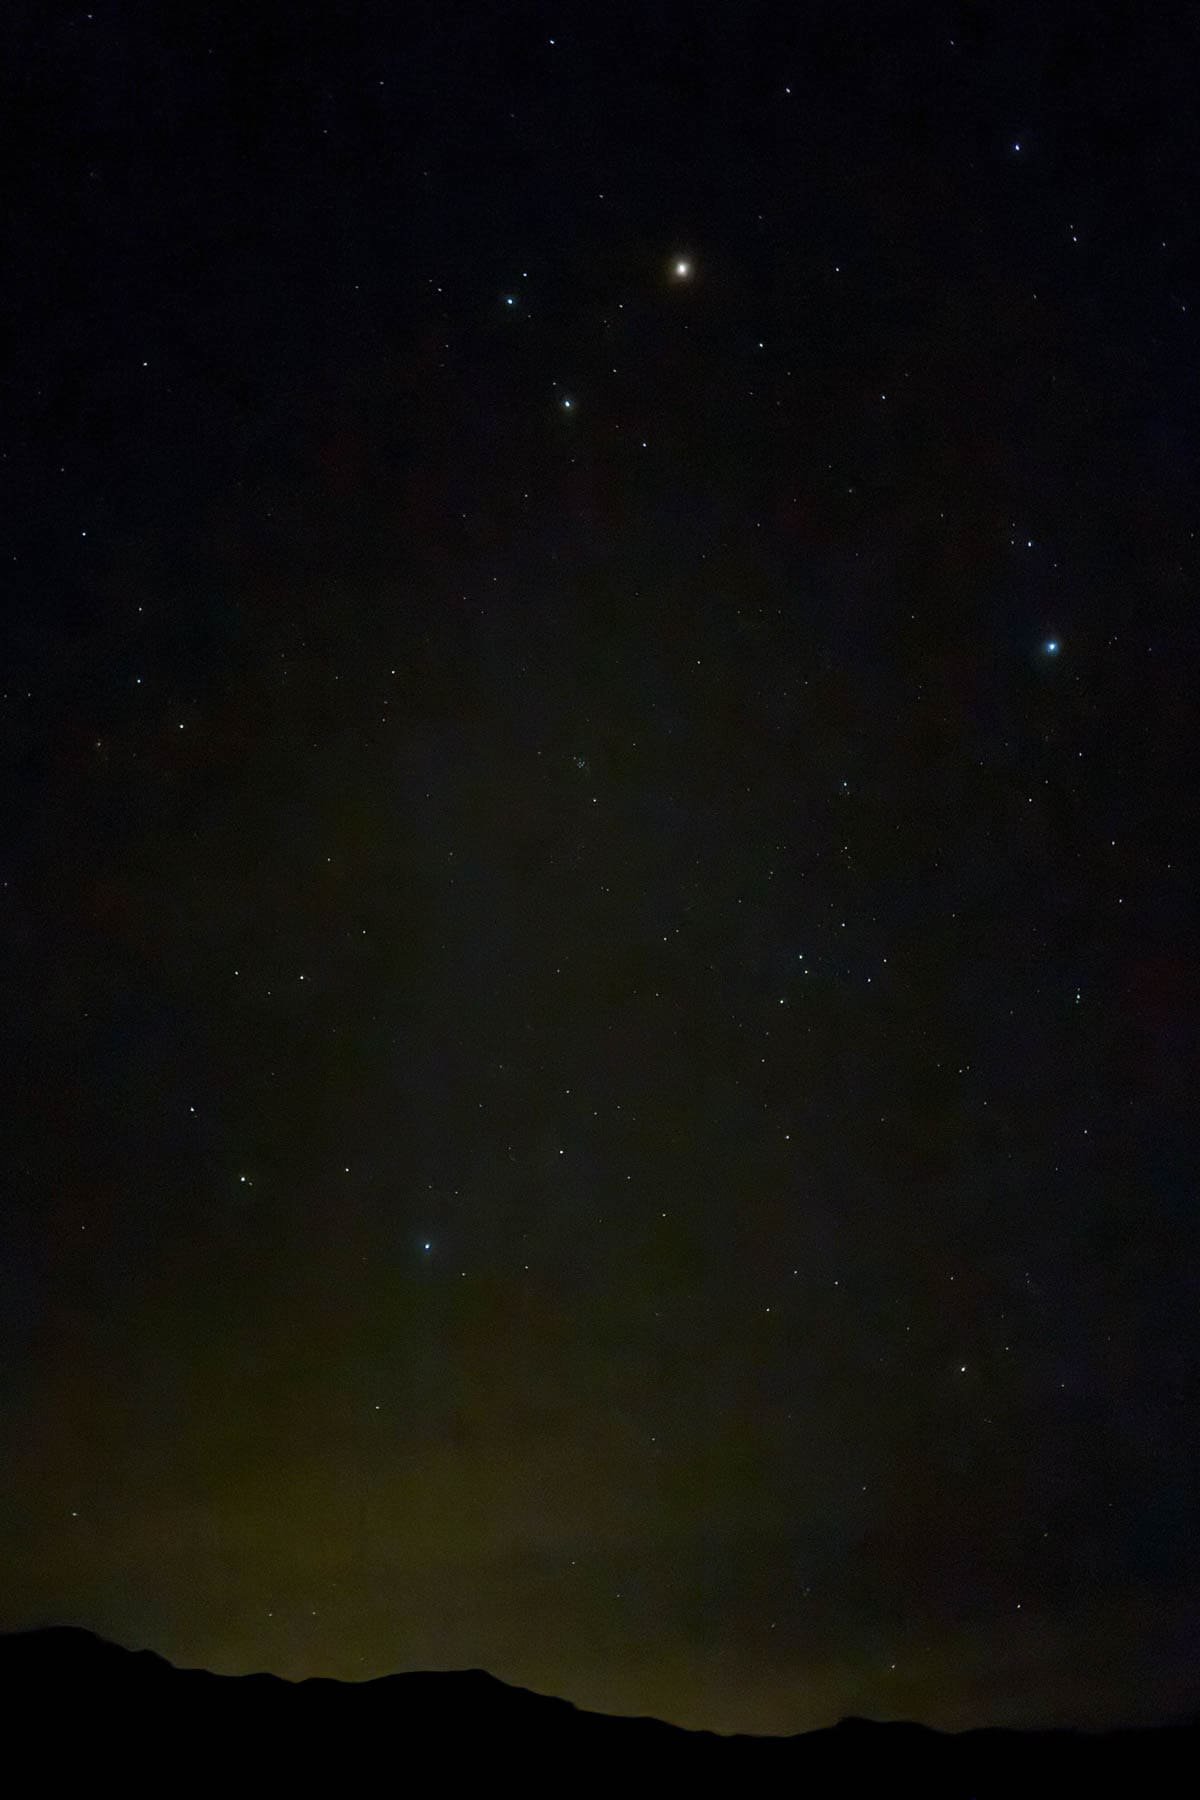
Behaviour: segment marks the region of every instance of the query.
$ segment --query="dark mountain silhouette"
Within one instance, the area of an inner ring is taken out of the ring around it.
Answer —
[[[405,1673],[360,1683],[316,1679],[293,1683],[264,1673],[235,1678],[176,1668],[150,1651],[129,1651],[73,1627],[0,1636],[0,1713],[4,1726],[6,1776],[53,1788],[65,1775],[121,1781],[126,1791],[189,1792],[216,1782],[238,1793],[252,1781],[354,1789],[357,1783],[486,1780],[563,1794],[672,1776],[721,1782],[751,1779],[792,1782],[806,1796],[907,1792],[924,1797],[1057,1796],[1170,1792],[1200,1751],[1200,1721],[1098,1734],[980,1730],[948,1735],[916,1724],[847,1719],[832,1728],[779,1739],[690,1732],[654,1719],[614,1717],[581,1711],[568,1702],[509,1686],[481,1670]]]

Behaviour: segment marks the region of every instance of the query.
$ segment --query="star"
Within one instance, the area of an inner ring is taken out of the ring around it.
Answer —
[[[1058,640],[1052,638],[1045,642],[1043,647],[1045,655],[1053,656],[1058,654],[1060,646]]]
[[[683,281],[690,279],[693,272],[693,265],[688,258],[677,258],[673,264],[672,271],[674,279]]]

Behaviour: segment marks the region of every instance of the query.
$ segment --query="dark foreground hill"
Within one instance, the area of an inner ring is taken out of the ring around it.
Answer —
[[[1196,1766],[1200,1723],[1095,1735],[982,1730],[949,1736],[918,1725],[849,1719],[830,1729],[785,1738],[725,1737],[679,1729],[656,1720],[603,1716],[505,1684],[482,1671],[401,1674],[358,1684],[319,1680],[291,1683],[270,1675],[227,1677],[176,1668],[151,1652],[130,1652],[72,1627],[0,1636],[0,1707],[4,1748],[0,1777],[9,1792],[58,1791],[65,1776],[139,1792],[172,1794],[219,1787],[237,1793],[254,1788],[354,1791],[360,1786],[493,1782],[527,1791],[570,1794],[670,1778],[725,1784],[770,1783],[804,1796],[904,1793],[925,1797],[1106,1795],[1173,1792]]]

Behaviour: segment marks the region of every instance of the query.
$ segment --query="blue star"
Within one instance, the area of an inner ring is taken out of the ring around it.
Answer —
[[[1060,646],[1058,639],[1050,639],[1045,642],[1043,648],[1046,655],[1053,656],[1058,654]]]

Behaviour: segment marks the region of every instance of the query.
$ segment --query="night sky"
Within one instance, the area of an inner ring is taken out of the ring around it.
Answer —
[[[2,9],[4,356],[0,411],[3,1200],[0,1229],[0,1628],[70,1621],[191,1665],[345,1677],[473,1665],[578,1703],[728,1730],[799,1731],[853,1712],[949,1725],[1149,1721],[1196,1706],[1200,1647],[1200,1217],[1189,1097],[1197,1081],[1196,775],[1200,34],[1195,8],[1144,5],[640,4],[43,5]]]

